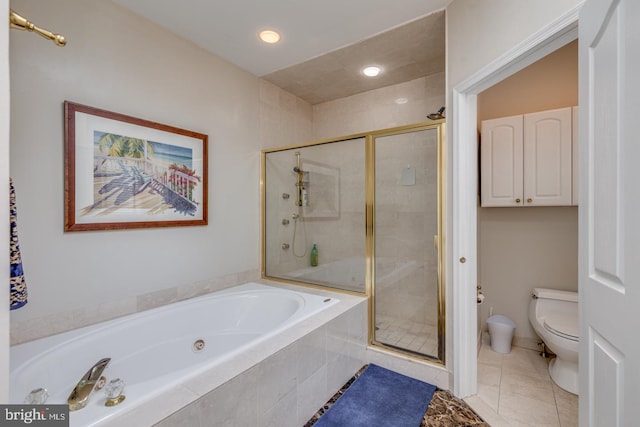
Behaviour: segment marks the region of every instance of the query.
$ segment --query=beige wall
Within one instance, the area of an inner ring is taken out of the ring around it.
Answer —
[[[485,302],[480,307],[480,326],[486,329],[485,322],[492,307],[494,314],[506,315],[516,323],[516,343],[525,346],[535,346],[536,335],[529,323],[527,313],[531,289],[535,287],[548,287],[569,290],[577,290],[578,228],[577,207],[547,207],[543,208],[479,208],[478,223],[478,266],[479,282],[483,287]],[[577,105],[578,99],[578,72],[577,41],[574,41],[483,92],[478,95],[478,128],[482,120]]]
[[[18,342],[169,302],[258,277],[259,257],[259,203],[260,79],[110,2],[95,0],[63,0],[53,3],[16,0],[11,5],[34,21],[65,35],[69,41],[66,47],[60,48],[31,33],[15,31],[11,32],[11,173],[15,181],[18,201],[20,241],[29,293],[29,304],[11,313],[12,341]],[[209,136],[209,226],[189,227],[73,233],[64,233],[63,109],[64,99],[204,133]]]
[[[534,2],[527,0],[453,0],[447,8],[447,81],[448,93],[457,85],[470,77],[557,19],[582,4],[584,0],[539,0]]]
[[[578,42],[575,40],[508,78],[491,87],[478,95],[478,130],[482,120],[490,119],[578,105]]]

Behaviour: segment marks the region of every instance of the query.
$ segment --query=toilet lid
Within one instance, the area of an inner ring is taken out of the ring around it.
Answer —
[[[551,314],[553,315],[546,316],[544,320],[544,327],[550,332],[573,341],[578,341],[579,337],[578,323],[578,319],[576,315],[562,314]]]

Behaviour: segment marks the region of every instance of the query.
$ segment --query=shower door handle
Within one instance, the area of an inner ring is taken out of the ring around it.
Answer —
[[[438,235],[434,235],[434,248],[437,252],[439,250],[438,237],[439,237]]]

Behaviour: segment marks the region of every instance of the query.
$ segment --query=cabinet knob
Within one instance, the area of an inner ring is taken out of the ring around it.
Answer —
[[[518,198],[514,201],[517,203],[520,203],[521,201],[522,200]]]
[[[527,203],[532,203],[532,199],[530,198],[528,198],[527,201]]]

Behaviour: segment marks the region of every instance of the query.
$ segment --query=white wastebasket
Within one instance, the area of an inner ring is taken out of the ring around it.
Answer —
[[[511,343],[515,328],[515,323],[510,319],[502,315],[494,315],[489,317],[487,321],[489,331],[492,350],[499,353],[510,353],[511,349]]]

